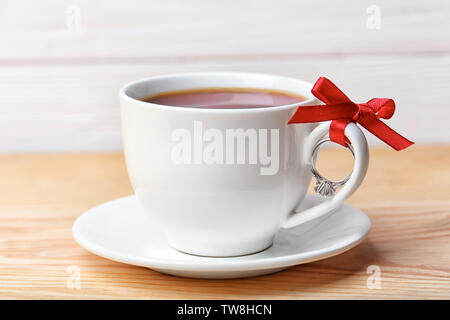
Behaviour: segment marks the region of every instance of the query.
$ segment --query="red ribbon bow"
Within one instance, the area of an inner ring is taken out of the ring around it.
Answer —
[[[287,124],[298,123],[307,123],[332,120],[329,134],[330,140],[345,146],[348,141],[345,136],[344,132],[348,123],[353,122],[358,123],[387,144],[399,151],[406,148],[414,143],[399,134],[382,122],[379,118],[388,119],[393,116],[395,109],[395,104],[392,99],[378,98],[372,99],[366,103],[356,104],[349,99],[346,95],[329,80],[324,77],[320,77],[315,84],[311,91],[318,99],[325,103],[325,105],[305,106],[300,106],[296,111]]]

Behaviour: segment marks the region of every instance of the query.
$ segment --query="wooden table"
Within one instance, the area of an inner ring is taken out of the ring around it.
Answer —
[[[205,299],[262,298],[266,299],[341,298],[450,298],[450,147],[413,147],[400,153],[389,149],[373,148],[369,173],[363,185],[348,202],[364,210],[372,218],[373,228],[369,235],[360,245],[345,253],[325,260],[298,266],[272,275],[236,280],[195,280],[164,275],[145,268],[131,266],[106,260],[90,253],[75,243],[71,234],[72,223],[84,210],[103,202],[132,193],[121,154],[70,154],[6,155],[0,156],[0,298],[64,298],[88,299],[95,298]],[[321,156],[323,167],[343,173],[349,168],[344,150],[332,150]],[[381,289],[366,284],[371,275],[367,269],[380,269]],[[80,288],[71,279],[79,270]]]

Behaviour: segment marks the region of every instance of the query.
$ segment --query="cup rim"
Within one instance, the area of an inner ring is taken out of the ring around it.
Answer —
[[[132,97],[126,93],[128,89],[139,84],[150,81],[193,76],[205,76],[209,75],[214,76],[225,76],[234,75],[244,77],[268,77],[288,80],[298,82],[300,86],[304,88],[306,87],[310,90],[313,86],[311,83],[303,80],[291,77],[275,75],[263,73],[239,72],[224,71],[219,72],[197,72],[177,73],[154,76],[141,79],[130,82],[121,87],[119,94],[120,98],[146,108],[155,108],[167,110],[202,113],[231,113],[264,112],[271,112],[283,110],[310,104],[316,104],[319,100],[310,93],[307,95],[309,99],[296,103],[286,105],[252,108],[220,109],[222,108],[200,108],[185,106],[171,106],[146,102]]]

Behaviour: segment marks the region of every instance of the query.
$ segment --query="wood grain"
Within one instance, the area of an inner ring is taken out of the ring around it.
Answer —
[[[101,298],[172,299],[265,298],[286,299],[361,298],[378,299],[382,298],[439,299],[450,299],[450,146],[435,147],[416,147],[400,152],[382,148],[373,148],[369,173],[363,185],[348,202],[363,209],[372,219],[373,227],[368,237],[357,247],[341,255],[321,261],[295,267],[277,274],[238,280],[196,280],[163,275],[148,269],[113,262],[93,255],[76,244],[71,235],[72,223],[83,211],[102,202],[132,193],[121,154],[66,154],[6,155],[0,156],[0,298],[84,299]],[[342,172],[350,168],[342,150],[328,150],[321,159],[321,165],[334,172]],[[381,289],[368,289],[366,283],[369,276],[366,268],[376,264],[381,270]],[[67,289],[68,266],[79,266],[81,274],[81,289]]]

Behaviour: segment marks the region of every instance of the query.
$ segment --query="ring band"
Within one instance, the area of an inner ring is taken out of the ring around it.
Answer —
[[[331,141],[330,138],[324,138],[317,143],[312,152],[312,162],[311,160],[312,165],[311,170],[316,180],[316,186],[314,190],[318,193],[322,195],[327,197],[331,196],[335,193],[337,188],[345,184],[349,180],[351,173],[345,179],[337,181],[333,181],[326,178],[321,175],[315,166],[317,155],[320,146],[325,143]],[[346,147],[351,151],[353,158],[354,156],[354,152],[353,148],[350,144],[346,143]]]

